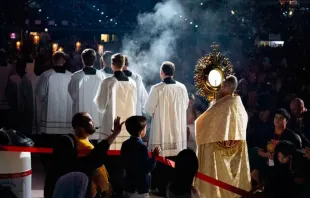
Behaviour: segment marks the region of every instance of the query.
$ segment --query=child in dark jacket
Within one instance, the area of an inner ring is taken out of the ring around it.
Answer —
[[[133,116],[128,118],[125,123],[127,131],[130,133],[131,137],[122,144],[121,153],[121,157],[126,174],[125,173],[124,186],[124,198],[135,197],[149,197],[150,181],[150,175],[151,171],[155,168],[156,164],[156,157],[158,157],[160,152],[160,148],[155,148],[152,153],[152,157],[149,157],[147,148],[142,140],[146,133],[146,127],[147,119],[142,116]]]

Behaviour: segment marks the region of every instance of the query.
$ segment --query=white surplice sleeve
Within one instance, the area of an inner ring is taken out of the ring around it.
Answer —
[[[111,94],[112,90],[109,87],[109,80],[103,80],[97,92],[96,96],[94,100],[94,102],[96,105],[99,112],[103,113],[105,110],[107,106],[111,99],[112,93]]]
[[[158,93],[157,89],[153,86],[150,91],[150,93],[146,101],[145,105],[145,109],[146,113],[148,113],[152,117],[155,112],[155,110],[158,104],[159,96],[158,98]]]
[[[76,101],[78,96],[78,82],[79,84],[78,79],[74,74],[71,77],[71,78],[70,82],[68,86],[68,91],[70,96],[73,101]]]
[[[40,77],[35,90],[36,94],[41,101],[44,101],[48,93],[48,86],[49,80],[47,76],[43,74]]]

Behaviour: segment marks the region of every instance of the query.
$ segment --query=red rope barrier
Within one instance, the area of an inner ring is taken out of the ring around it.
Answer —
[[[248,192],[244,190],[237,188],[236,187],[231,185],[215,179],[204,174],[198,172],[196,176],[197,178],[213,185],[234,193],[239,195],[243,197],[251,197],[252,195]],[[51,154],[53,150],[52,148],[28,147],[7,146],[1,146],[0,144],[0,151],[19,152],[23,152],[40,153]],[[174,168],[175,166],[175,162],[160,156],[156,159],[156,160],[166,165]],[[120,151],[118,150],[109,150],[107,155],[120,155]]]

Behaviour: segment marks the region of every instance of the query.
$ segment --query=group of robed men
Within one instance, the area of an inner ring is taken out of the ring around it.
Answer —
[[[160,69],[160,76],[162,81],[151,88],[149,95],[146,90],[141,76],[134,72],[128,70],[128,58],[120,53],[116,54],[109,52],[104,54],[103,60],[105,68],[99,71],[93,67],[97,58],[96,52],[91,49],[87,49],[82,52],[83,69],[72,74],[64,66],[66,59],[66,55],[62,52],[55,52],[52,57],[54,67],[42,73],[39,77],[30,72],[18,85],[19,89],[18,93],[23,93],[20,100],[28,109],[28,117],[32,124],[33,134],[42,134],[45,146],[52,146],[57,141],[57,137],[70,133],[72,116],[78,112],[87,112],[91,115],[94,122],[97,127],[97,131],[90,138],[90,140],[99,140],[104,139],[110,135],[114,119],[119,116],[122,122],[134,115],[141,115],[145,113],[152,116],[152,121],[148,144],[150,150],[160,146],[164,156],[175,156],[182,150],[187,148],[187,131],[186,112],[189,100],[187,91],[184,85],[174,80],[175,67],[173,63],[169,62],[164,62]],[[123,142],[130,137],[124,126],[121,132],[110,147],[111,150],[120,150]],[[114,70],[110,73],[108,68]],[[17,94],[18,99],[21,94]]]
[[[99,130],[90,138],[96,140],[103,139],[110,135],[114,120],[118,115],[122,121],[133,115],[140,115],[144,112],[152,116],[151,130],[149,136],[148,146],[150,150],[160,146],[163,156],[173,159],[180,151],[187,148],[187,120],[186,113],[189,101],[188,94],[185,86],[174,80],[175,66],[170,62],[165,62],[161,65],[160,72],[161,82],[153,86],[148,94],[143,84],[141,76],[128,70],[128,59],[123,55],[118,53],[104,59],[106,67],[102,70],[98,70],[93,67],[96,59],[96,52],[91,49],[87,49],[82,52],[83,69],[72,74],[63,67],[66,54],[57,51],[53,55],[53,68],[44,72],[41,76],[37,77],[33,74],[28,74],[28,89],[23,91],[31,98],[31,107],[33,112],[37,111],[35,107],[39,102],[41,107],[41,114],[33,113],[32,116],[36,115],[39,120],[39,132],[43,134],[54,135],[68,134],[70,132],[72,115],[78,112],[89,112]],[[199,171],[210,176],[245,190],[250,190],[250,176],[246,142],[246,135],[247,115],[239,96],[233,96],[238,84],[236,77],[229,77],[224,81],[218,98],[214,105],[212,106],[196,120],[195,127],[198,149]],[[198,179],[195,184],[205,197],[234,197],[235,195]],[[120,134],[111,146],[110,150],[120,150],[122,143],[130,137],[124,126]],[[157,186],[161,191],[165,191],[166,182],[164,177],[159,177]],[[161,173],[156,175],[169,175],[170,170],[162,168]],[[113,73],[106,73],[108,66],[113,69]],[[32,122],[37,130],[37,122]]]

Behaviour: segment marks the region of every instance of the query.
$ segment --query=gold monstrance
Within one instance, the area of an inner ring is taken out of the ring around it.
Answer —
[[[214,49],[209,54],[199,59],[195,67],[194,77],[195,85],[198,94],[203,97],[210,101],[215,100],[216,95],[220,89],[222,83],[226,77],[233,74],[233,66],[227,57],[217,50],[219,46],[214,42],[210,47]]]

